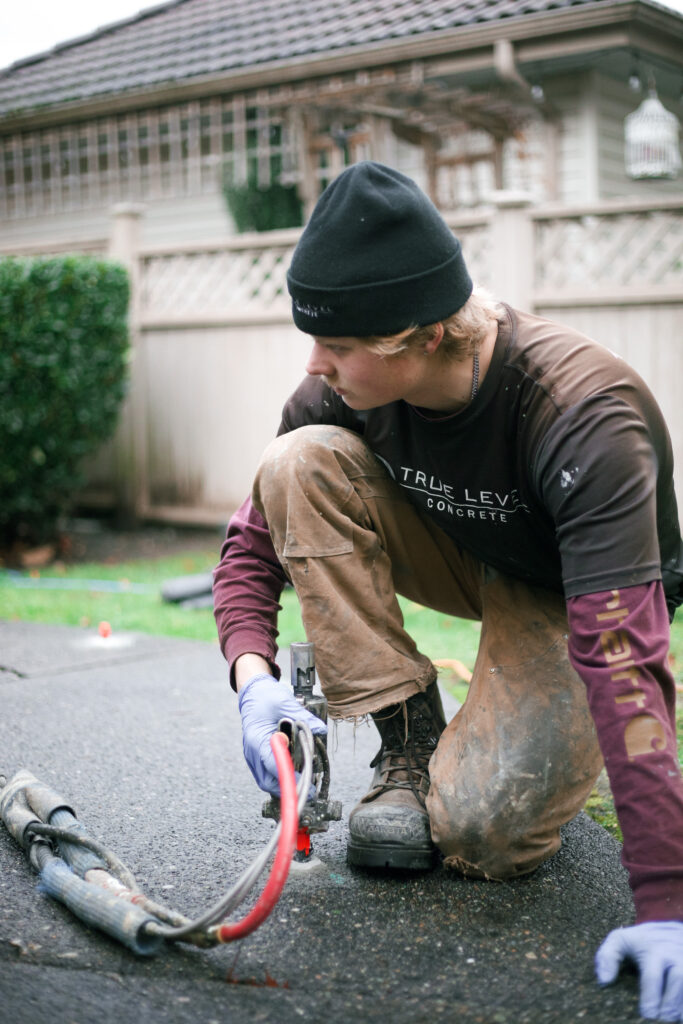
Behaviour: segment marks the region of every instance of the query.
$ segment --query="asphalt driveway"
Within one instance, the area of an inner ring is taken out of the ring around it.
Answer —
[[[610,928],[631,922],[632,903],[616,842],[583,814],[565,827],[562,851],[529,878],[506,884],[465,881],[443,870],[396,878],[349,869],[345,861],[345,820],[370,779],[368,764],[378,745],[373,726],[342,724],[331,730],[332,796],[343,802],[344,818],[313,843],[323,870],[291,878],[273,914],[255,933],[238,943],[207,951],[167,944],[154,958],[141,958],[79,922],[68,910],[36,891],[36,876],[12,838],[0,827],[0,1021],[9,1024],[119,1024],[245,1021],[386,1022],[457,1021],[463,1024],[501,1024],[593,1022],[623,1024],[638,1020],[636,979],[629,975],[607,990],[597,988],[591,958]],[[0,772],[8,777],[25,767],[65,796],[91,833],[119,854],[148,894],[192,917],[217,900],[265,844],[274,825],[261,817],[262,797],[242,760],[239,716],[217,645],[123,634],[104,640],[89,630],[0,622]]]

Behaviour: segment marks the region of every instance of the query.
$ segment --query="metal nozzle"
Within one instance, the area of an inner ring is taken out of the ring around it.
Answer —
[[[295,697],[303,702],[312,695],[315,679],[314,643],[305,642],[293,642],[290,647],[291,669],[291,681]]]

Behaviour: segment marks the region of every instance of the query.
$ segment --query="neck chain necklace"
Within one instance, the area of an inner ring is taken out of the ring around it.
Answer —
[[[448,412],[442,415],[435,415],[428,410],[423,410],[416,406],[409,406],[423,419],[436,422],[436,421],[449,419],[453,416],[457,415],[463,410],[459,408],[454,411]],[[479,387],[479,376],[480,370],[479,353],[476,349],[473,354],[473,369],[471,391],[470,402],[476,397]]]
[[[479,354],[476,348],[473,355],[473,368],[471,392],[471,401],[475,398],[478,392],[479,382]]]

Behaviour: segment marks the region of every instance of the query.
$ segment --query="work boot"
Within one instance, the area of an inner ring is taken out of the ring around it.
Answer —
[[[422,870],[433,866],[436,850],[431,840],[430,825],[425,803],[429,788],[429,761],[446,723],[437,684],[433,682],[424,693],[415,694],[404,702],[389,706],[372,715],[381,737],[381,748],[370,764],[375,770],[371,788],[351,812],[349,820],[350,837],[347,849],[348,864],[359,866]]]

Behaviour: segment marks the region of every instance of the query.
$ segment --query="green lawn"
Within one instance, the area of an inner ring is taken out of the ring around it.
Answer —
[[[217,550],[209,549],[171,558],[113,564],[81,564],[70,567],[57,565],[39,571],[16,573],[0,570],[0,619],[72,625],[96,629],[101,621],[109,622],[113,632],[127,630],[216,642],[215,625],[211,609],[186,609],[161,601],[160,588],[164,580],[211,571],[217,560]],[[472,670],[476,656],[480,630],[479,624],[442,615],[401,599],[406,627],[422,652],[434,660],[456,659]],[[282,596],[282,611],[279,617],[280,647],[305,639],[296,596],[289,588]],[[610,795],[596,791],[589,802],[588,811],[615,835],[620,836]],[[683,612],[681,608],[672,627],[671,650],[673,672],[678,686],[683,685]],[[464,700],[467,688],[453,671],[443,670],[440,681],[460,700]],[[679,750],[683,751],[683,703],[681,699],[678,717]]]
[[[67,568],[60,564],[38,571],[15,573],[0,571],[0,618],[97,628],[101,621],[110,622],[113,631],[133,631],[211,641],[217,638],[211,610],[190,611],[163,602],[160,595],[160,586],[164,580],[190,574],[208,572],[217,561],[217,550],[208,550],[161,560],[144,560],[112,564],[78,564]],[[79,589],[47,589],[59,584]],[[106,586],[117,587],[108,593]]]
[[[52,623],[96,629],[100,622],[110,622],[113,631],[124,630],[201,640],[216,641],[216,630],[211,609],[187,609],[163,602],[160,591],[163,581],[212,570],[219,554],[214,547],[169,558],[110,563],[64,565],[59,563],[40,570],[12,572],[0,568],[0,618],[36,623]],[[423,608],[411,601],[400,599],[405,625],[423,652],[433,659],[456,658],[471,670],[479,642],[479,625]],[[279,622],[281,647],[305,638],[296,596],[292,590],[286,590],[282,599],[283,608]],[[681,608],[673,625],[671,650],[677,683],[683,684],[683,612]]]
[[[68,567],[59,564],[39,571],[15,573],[0,570],[0,618],[97,628],[101,621],[109,622],[113,631],[126,630],[212,641],[216,641],[216,629],[211,609],[188,610],[162,601],[159,590],[163,581],[181,576],[209,572],[217,561],[217,550],[210,549],[160,560],[144,560],[110,564],[80,564]],[[478,647],[479,625],[431,612],[408,601],[401,601],[407,627],[425,654],[435,659],[456,657],[472,668]],[[283,594],[279,626],[281,647],[305,639],[296,596],[289,588]]]
[[[114,564],[79,564],[69,567],[57,564],[39,571],[11,572],[0,569],[0,619],[73,625],[96,629],[101,620],[109,622],[113,631],[128,630],[216,642],[215,625],[211,609],[186,609],[161,601],[160,586],[165,580],[211,571],[219,554],[214,547],[169,558],[125,562]],[[434,660],[457,659],[471,670],[477,653],[480,629],[479,624],[429,611],[407,600],[400,599],[407,630],[415,639],[421,651]],[[279,617],[280,643],[283,647],[305,638],[295,593],[289,588],[282,596],[282,611]],[[671,653],[676,681],[683,685],[683,612],[681,608],[672,627]],[[462,696],[463,691],[453,673],[443,672],[444,682],[455,687]]]

